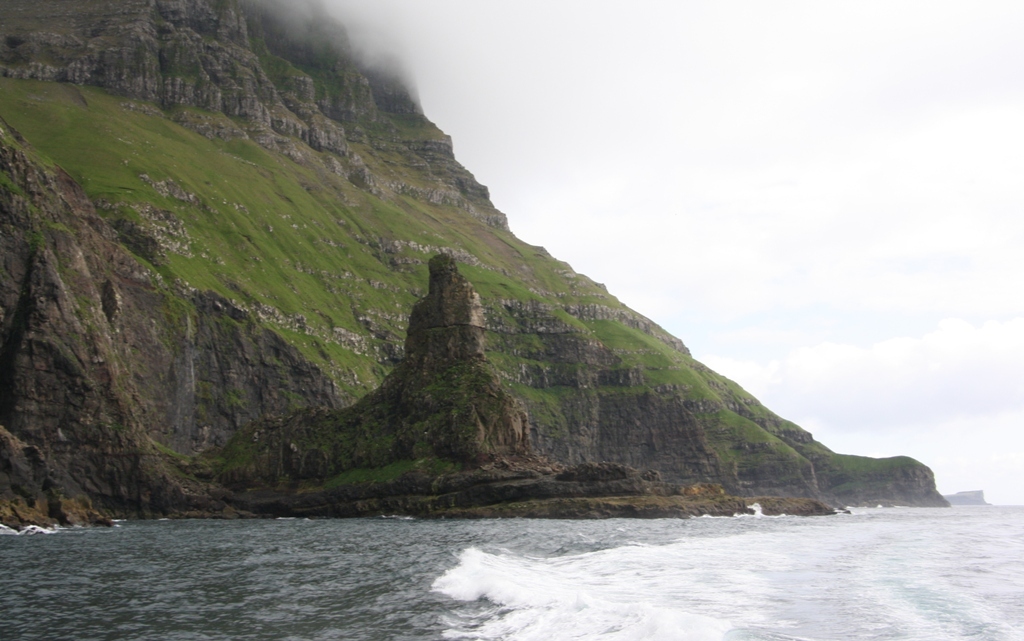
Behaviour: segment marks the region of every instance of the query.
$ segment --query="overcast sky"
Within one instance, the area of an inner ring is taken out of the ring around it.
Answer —
[[[489,189],[520,238],[546,248],[685,341],[698,359],[740,383],[776,412],[802,425],[835,451],[875,456],[910,455],[933,467],[942,493],[983,488],[991,502],[1024,504],[1024,37],[1024,2],[665,2],[410,0],[328,0],[367,47],[397,55],[414,78],[427,116],[454,138],[456,155]]]

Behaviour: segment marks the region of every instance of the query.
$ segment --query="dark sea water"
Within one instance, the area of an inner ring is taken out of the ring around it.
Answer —
[[[948,509],[873,509],[829,517],[750,517],[667,520],[550,521],[546,520],[431,521],[405,519],[123,522],[114,528],[69,529],[50,534],[0,536],[0,640],[29,639],[603,639],[770,640],[921,639],[1024,640],[1024,507],[963,507]]]

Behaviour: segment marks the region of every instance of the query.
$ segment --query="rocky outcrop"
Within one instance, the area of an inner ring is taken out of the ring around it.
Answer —
[[[253,514],[349,517],[382,514],[407,514],[426,517],[655,518],[751,513],[750,502],[728,494],[720,485],[664,483],[656,470],[641,471],[619,463],[582,463],[568,468],[530,453],[527,416],[517,401],[506,393],[486,359],[485,318],[478,294],[458,270],[454,258],[441,254],[430,260],[429,293],[414,306],[409,323],[405,358],[377,389],[348,409],[332,412],[305,410],[285,418],[260,421],[238,431],[222,454],[227,465],[219,477],[237,492],[229,499],[236,510]],[[658,423],[656,407],[643,406],[652,440],[681,432],[682,443],[657,443],[661,451],[689,458],[672,464],[672,469],[689,469],[694,478],[713,474],[716,461],[693,421],[680,420],[682,431]],[[415,470],[387,483],[332,483],[359,467],[383,469],[425,455],[463,467],[460,472],[437,475]],[[833,509],[817,500],[765,498],[770,513],[831,514]],[[628,431],[612,431],[603,440],[621,449],[609,455],[639,452],[644,444],[614,442]],[[335,488],[309,491],[311,484]]]
[[[833,509],[815,499],[788,499],[773,497],[745,499],[727,494],[720,485],[708,484],[683,486],[661,482],[656,473],[644,472],[618,464],[586,464],[565,468],[537,459],[501,459],[470,471],[438,475],[413,472],[387,482],[344,485],[328,490],[298,493],[272,489],[252,490],[236,494],[231,499],[237,509],[246,513],[296,517],[351,517],[401,514],[429,518],[508,518],[512,517],[578,519],[623,518],[684,518],[703,515],[724,516],[759,513],[810,516],[835,514]]]
[[[412,308],[406,340],[405,358],[385,380],[378,391],[370,395],[367,405],[380,407],[376,413],[387,421],[406,426],[410,432],[421,430],[434,455],[469,463],[486,456],[526,454],[529,450],[528,419],[520,403],[506,391],[485,356],[485,334],[483,313],[479,297],[468,280],[459,273],[454,259],[442,253],[429,261],[429,293]]]
[[[485,359],[485,320],[480,298],[469,282],[458,271],[456,261],[448,255],[440,254],[429,262],[429,288],[427,296],[414,306],[410,318],[405,347],[407,367],[413,370],[434,373],[461,361],[476,361]]]
[[[529,453],[528,419],[520,403],[506,391],[485,357],[485,334],[483,314],[478,295],[468,281],[459,274],[455,261],[447,255],[438,255],[430,261],[429,293],[414,306],[409,325],[405,357],[378,388],[347,409],[332,411],[317,409],[302,411],[280,418],[255,422],[236,433],[222,455],[228,463],[221,478],[234,487],[278,483],[284,478],[296,483],[311,480],[322,481],[352,469],[384,467],[398,462],[431,457],[471,467],[495,456],[519,456]]]

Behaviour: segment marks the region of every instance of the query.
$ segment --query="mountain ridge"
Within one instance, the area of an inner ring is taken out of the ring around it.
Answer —
[[[822,497],[831,501],[941,505],[930,470],[913,460],[837,456],[799,427],[774,415],[738,386],[694,360],[683,343],[550,254],[516,239],[486,191],[455,159],[450,139],[432,124],[394,78],[366,76],[340,38],[343,28],[323,22],[297,43],[275,20],[271,3],[194,0],[66,3],[12,1],[0,34],[0,114],[4,119],[1,223],[5,229],[0,326],[12,377],[25,376],[33,332],[77,366],[96,357],[39,323],[18,331],[17,324],[38,311],[23,290],[36,274],[67,299],[62,322],[120,366],[98,385],[91,367],[79,367],[78,385],[97,389],[110,383],[126,395],[123,426],[147,456],[137,469],[163,470],[165,486],[181,488],[172,501],[125,500],[129,489],[82,491],[110,510],[157,514],[187,500],[192,480],[175,476],[173,461],[219,447],[247,422],[304,407],[348,405],[374,388],[401,359],[406,320],[425,283],[427,258],[439,252],[453,256],[482,297],[489,358],[509,391],[528,408],[534,449],[568,464],[605,460],[658,471],[675,482],[719,482],[734,493]],[[27,404],[27,391],[12,383],[0,399],[0,424],[44,454],[54,451],[63,423],[35,429],[47,403]]]

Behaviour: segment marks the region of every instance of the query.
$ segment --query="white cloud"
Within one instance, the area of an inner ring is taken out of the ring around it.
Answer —
[[[708,366],[734,379],[782,415],[822,421],[835,428],[861,432],[914,428],[960,417],[979,417],[1024,410],[1024,317],[1005,322],[988,322],[978,327],[957,318],[941,321],[935,331],[918,338],[894,338],[866,347],[826,342],[793,350],[782,359],[764,363],[708,355],[701,358]]]
[[[934,331],[918,338],[894,338],[866,347],[826,342],[793,350],[783,359],[762,363],[708,355],[700,360],[739,383],[778,413],[804,426],[835,451],[873,456],[911,455],[930,465],[936,473],[940,489],[947,492],[971,489],[987,489],[993,501],[1024,504],[1024,317],[1005,322],[988,322],[978,326],[956,319],[943,320]]]

